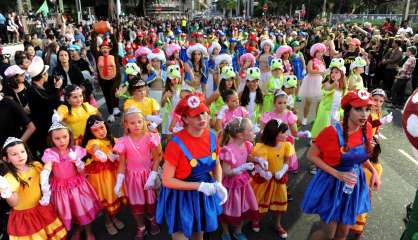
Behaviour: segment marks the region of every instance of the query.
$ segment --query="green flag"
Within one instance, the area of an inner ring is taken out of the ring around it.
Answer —
[[[45,0],[43,3],[36,12],[36,14],[37,14],[42,12],[44,16],[47,16],[49,12],[49,9],[47,4],[47,0]]]

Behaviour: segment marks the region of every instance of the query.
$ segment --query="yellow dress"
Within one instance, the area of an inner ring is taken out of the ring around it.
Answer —
[[[279,146],[275,147],[268,146],[261,143],[257,143],[253,149],[252,155],[264,158],[268,161],[268,169],[273,175],[272,179],[265,181],[258,181],[253,177],[250,182],[256,196],[257,201],[259,205],[259,209],[260,213],[266,213],[269,211],[282,213],[287,211],[287,193],[286,184],[280,182],[274,178],[275,172],[281,170],[284,164],[286,158],[290,158],[294,154],[294,150],[293,145],[289,142],[282,142]]]
[[[124,196],[120,198],[116,196],[113,189],[116,183],[116,174],[118,166],[118,161],[112,162],[108,158],[106,162],[102,162],[95,157],[92,158],[88,159],[85,167],[85,171],[87,175],[87,179],[91,185],[92,185],[96,192],[102,207],[109,215],[113,216],[119,212],[122,204],[125,200]],[[93,156],[96,146],[108,156],[112,151],[113,146],[109,140],[93,139],[89,140],[86,146],[86,150],[89,154]]]
[[[52,240],[65,239],[67,235],[65,227],[61,221],[52,205],[42,206],[38,203],[41,197],[40,180],[40,173],[43,165],[38,162],[34,162],[32,167],[31,165],[27,172],[21,173],[18,174],[20,178],[28,184],[26,185],[20,184],[16,178],[10,173],[8,173],[4,176],[10,185],[12,192],[17,192],[18,196],[18,204],[11,211],[8,223],[8,233],[11,240],[37,240],[50,239]]]
[[[355,233],[360,234],[364,231],[364,227],[365,227],[368,214],[366,213],[365,213],[357,216],[356,223],[357,224],[353,225],[350,231]],[[383,171],[382,167],[380,163],[372,163],[373,166],[376,170],[379,176],[380,178],[381,176]],[[365,174],[366,180],[368,184],[369,186],[372,175],[372,173],[365,167],[363,167]],[[372,194],[370,190],[369,190],[370,194],[370,202]]]
[[[137,108],[142,112],[144,116],[150,115],[154,115],[156,113],[160,110],[160,106],[158,102],[155,99],[146,97],[142,100],[144,101],[139,102],[133,99],[129,99],[125,101],[124,106],[124,111],[127,111],[129,107],[133,107],[132,106]]]
[[[98,110],[93,106],[86,102],[81,105],[83,106],[75,107],[71,107],[71,115],[68,108],[66,105],[60,105],[57,110],[59,114],[62,118],[64,123],[66,123],[71,129],[73,133],[76,144],[80,146],[85,131],[87,120],[91,115],[97,114]]]

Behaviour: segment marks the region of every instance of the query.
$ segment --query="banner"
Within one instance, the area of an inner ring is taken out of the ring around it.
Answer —
[[[44,16],[47,16],[49,12],[49,9],[47,4],[47,0],[44,0],[43,4],[40,7],[35,13],[36,14],[43,13]]]

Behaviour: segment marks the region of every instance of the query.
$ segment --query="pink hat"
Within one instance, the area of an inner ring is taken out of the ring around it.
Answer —
[[[358,47],[361,46],[361,41],[360,40],[356,38],[352,38],[350,44]]]
[[[311,58],[312,57],[314,57],[317,51],[325,52],[326,50],[326,46],[322,43],[315,43],[315,44],[311,46],[310,51]]]
[[[292,48],[290,46],[286,45],[283,45],[279,47],[276,51],[276,56],[277,58],[281,58],[282,55],[288,52],[290,54],[294,53],[293,52]]]
[[[176,51],[180,51],[181,47],[177,44],[169,44],[166,49],[166,51],[165,51],[168,58],[170,58]]]
[[[150,52],[151,54],[151,50],[149,48],[145,47],[139,47],[135,52],[135,58],[136,58],[143,56],[147,56]]]
[[[21,75],[21,74],[25,73],[25,71],[21,69],[18,65],[13,65],[11,66],[10,66],[5,70],[4,74],[5,76],[11,78],[9,77],[13,77],[17,75]]]
[[[249,53],[246,53],[242,55],[239,60],[240,65],[243,66],[246,60],[250,60],[251,62],[251,66],[253,66],[255,62],[255,58],[253,54]]]

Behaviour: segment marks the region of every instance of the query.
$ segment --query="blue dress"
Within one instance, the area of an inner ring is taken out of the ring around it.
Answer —
[[[190,238],[193,232],[212,232],[217,230],[218,226],[218,217],[222,212],[222,208],[220,205],[220,200],[216,194],[207,197],[204,193],[194,190],[179,190],[162,187],[157,203],[156,216],[157,223],[162,224],[164,220],[167,224],[169,235],[178,232],[182,232],[186,237]],[[216,164],[216,135],[211,131],[210,134],[210,155],[199,159],[194,159],[182,141],[176,135],[172,139],[180,148],[186,158],[190,161],[197,161],[191,172],[190,176],[183,181],[192,182],[207,182],[211,183],[215,181],[209,174]]]
[[[303,65],[301,55],[300,57],[299,53],[297,53],[293,55],[291,61],[293,68],[294,75],[298,78],[296,79],[302,81],[304,77],[303,74]]]
[[[343,192],[344,182],[341,181],[322,170],[318,170],[317,174],[313,177],[306,190],[303,201],[301,206],[305,213],[312,214],[318,214],[323,222],[327,223],[334,222],[350,225],[355,224],[357,215],[368,212],[370,208],[370,203],[368,187],[364,172],[361,164],[368,160],[368,154],[364,144],[367,138],[363,135],[363,144],[350,149],[345,153],[341,152],[341,163],[335,168],[340,171],[351,171],[354,165],[358,165],[357,182],[351,194],[347,194]],[[334,126],[337,130],[339,141],[341,148],[345,145],[341,127],[338,123]]]

